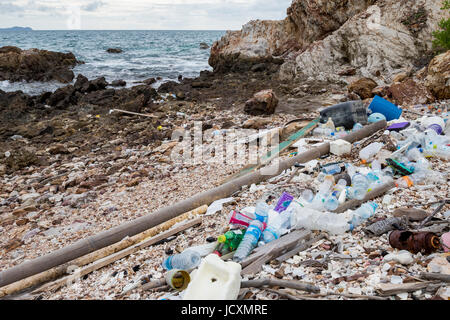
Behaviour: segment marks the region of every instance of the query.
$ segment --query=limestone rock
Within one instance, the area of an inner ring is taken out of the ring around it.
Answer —
[[[428,74],[424,83],[437,99],[450,99],[450,49],[447,52],[437,56],[430,62],[428,69]]]

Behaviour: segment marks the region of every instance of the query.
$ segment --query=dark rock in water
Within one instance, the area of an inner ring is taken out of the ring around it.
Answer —
[[[108,53],[112,53],[116,54],[124,52],[123,51],[123,50],[119,48],[110,48],[106,50]]]
[[[89,90],[89,86],[90,86],[88,78],[84,76],[81,74],[80,73],[77,77],[77,79],[74,85],[75,90],[80,92],[83,93],[87,92]]]
[[[126,81],[122,80],[116,80],[112,82],[111,85],[111,86],[116,87],[122,87],[126,86],[127,82],[126,84]]]
[[[254,97],[246,102],[244,111],[249,114],[254,115],[265,115],[263,114],[269,115],[274,113],[276,108],[278,104],[278,99],[273,91],[274,90],[264,90],[255,94]]]
[[[181,75],[180,76],[179,74],[178,79],[180,82],[183,78],[183,76]]]
[[[74,77],[73,71],[70,69],[83,62],[78,61],[72,53],[62,53],[36,49],[22,50],[16,47],[9,46],[0,48],[0,81],[8,80],[13,82],[22,81],[48,81],[55,80],[63,83],[67,83],[72,81]]]
[[[108,83],[104,77],[99,77],[101,78],[98,78],[89,82],[90,83],[89,87],[88,92],[97,91],[107,89],[105,88],[109,85]]]
[[[210,48],[210,46],[206,43],[202,42],[201,44],[200,42],[200,49],[205,50]]]
[[[157,82],[158,81],[154,78],[151,78],[147,79],[141,82],[147,85],[151,85]]]

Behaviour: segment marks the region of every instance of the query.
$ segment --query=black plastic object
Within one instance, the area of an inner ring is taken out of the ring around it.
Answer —
[[[333,120],[335,127],[344,127],[348,130],[352,129],[357,122],[363,125],[368,123],[367,109],[362,101],[358,100],[341,103],[330,107],[325,109],[320,112],[321,120],[320,118],[321,123],[326,123],[330,117]]]
[[[402,176],[408,176],[414,173],[414,170],[412,170],[408,168],[402,164],[397,161],[393,159],[387,158],[389,159],[386,159],[387,164],[392,167],[395,171],[399,172]]]

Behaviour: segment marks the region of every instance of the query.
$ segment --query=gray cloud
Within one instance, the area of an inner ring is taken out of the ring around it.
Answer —
[[[105,5],[106,4],[102,1],[94,1],[90,3],[81,7],[82,10],[92,12],[96,11],[101,7]]]

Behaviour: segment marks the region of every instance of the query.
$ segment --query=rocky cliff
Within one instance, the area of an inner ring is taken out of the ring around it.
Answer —
[[[402,71],[407,71],[425,66],[429,61],[428,56],[432,40],[431,32],[437,28],[438,21],[450,13],[440,10],[443,1],[439,0],[294,0],[287,11],[287,19],[280,21],[251,21],[239,31],[228,32],[223,38],[214,44],[211,50],[210,64],[216,72],[249,70],[262,63],[280,64],[279,79],[284,80],[310,77],[321,80],[347,82],[344,77],[356,75],[375,78],[378,83],[390,82],[392,76]]]

